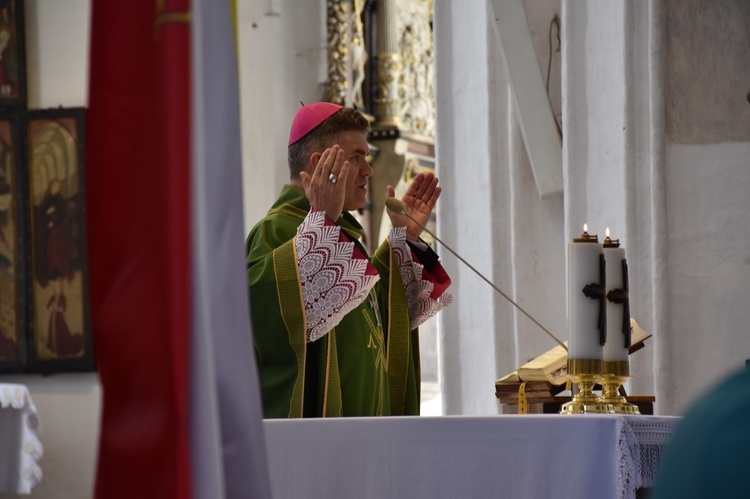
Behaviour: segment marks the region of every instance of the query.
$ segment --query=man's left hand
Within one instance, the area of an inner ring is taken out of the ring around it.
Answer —
[[[401,200],[407,212],[422,225],[426,226],[441,192],[441,187],[437,187],[438,179],[432,172],[425,174],[420,172],[414,179]],[[394,227],[406,227],[406,236],[408,240],[417,241],[423,229],[405,215],[386,210]],[[387,198],[395,197],[394,187],[387,185]]]

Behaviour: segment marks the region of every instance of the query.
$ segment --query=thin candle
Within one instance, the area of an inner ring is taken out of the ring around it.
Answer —
[[[590,293],[584,294],[584,289],[590,290],[592,286],[603,285],[601,281],[600,258],[602,254],[602,247],[598,242],[598,236],[589,234],[587,224],[583,225],[583,234],[578,238],[574,238],[568,247],[568,293],[569,359],[602,360],[603,352],[600,340],[599,320],[600,316],[600,300],[589,298]]]
[[[604,348],[603,358],[604,362],[629,362],[629,317],[623,317],[629,314],[627,304],[628,300],[626,283],[628,279],[627,272],[626,254],[624,248],[620,247],[619,239],[611,239],[608,226],[603,250],[605,256],[607,271],[607,280],[606,284],[607,296],[607,341]]]

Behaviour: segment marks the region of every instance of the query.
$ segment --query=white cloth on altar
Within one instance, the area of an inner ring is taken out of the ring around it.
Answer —
[[[334,498],[454,498],[458,497],[577,498],[635,498],[635,489],[651,485],[660,454],[680,419],[647,416],[551,415],[482,417],[411,417],[296,420],[265,420],[264,425],[273,493],[279,497]]]
[[[0,389],[0,493],[20,493],[27,494],[31,493],[31,489],[41,481],[42,473],[41,469],[37,463],[43,454],[43,448],[38,436],[40,429],[40,424],[36,409],[30,397],[27,387],[20,384],[2,383]]]

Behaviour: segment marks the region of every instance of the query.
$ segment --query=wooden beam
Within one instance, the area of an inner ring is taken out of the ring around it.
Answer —
[[[491,0],[491,6],[495,20],[493,26],[496,37],[513,97],[514,110],[519,123],[535,181],[539,194],[542,198],[563,194],[562,157],[562,144],[555,122],[554,114],[544,84],[522,0]]]

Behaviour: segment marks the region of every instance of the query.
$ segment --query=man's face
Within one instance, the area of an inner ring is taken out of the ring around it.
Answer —
[[[365,208],[367,199],[367,183],[369,178],[373,173],[373,169],[366,160],[369,153],[369,147],[367,143],[365,134],[358,131],[346,131],[338,134],[337,138],[334,144],[338,144],[342,148],[344,155],[344,160],[350,162],[350,170],[346,185],[346,193],[343,207],[344,211],[350,211]]]

